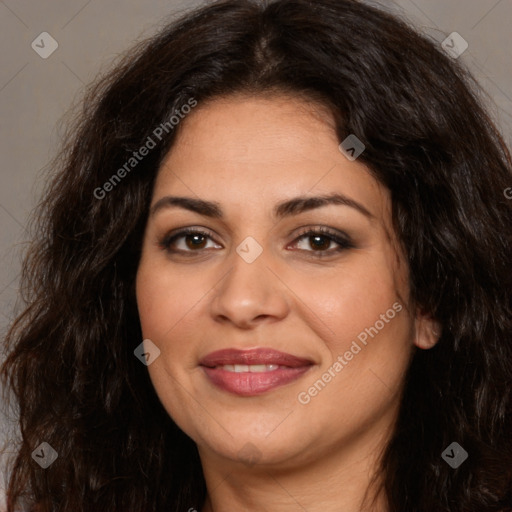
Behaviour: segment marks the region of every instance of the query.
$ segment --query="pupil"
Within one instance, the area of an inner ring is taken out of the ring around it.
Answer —
[[[202,235],[197,234],[193,235],[188,235],[186,239],[187,243],[188,248],[197,248],[203,245],[204,245],[204,238],[206,238]]]
[[[313,242],[313,247],[321,250],[325,250],[329,247],[330,243],[330,239],[329,241],[326,237],[320,236],[312,236]],[[324,243],[321,242],[323,239]],[[318,243],[319,241],[320,239],[320,243]]]

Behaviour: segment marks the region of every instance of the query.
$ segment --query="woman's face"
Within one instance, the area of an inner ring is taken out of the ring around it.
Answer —
[[[433,344],[429,321],[416,315],[409,305],[407,264],[397,246],[391,222],[390,192],[374,179],[361,162],[349,160],[339,149],[331,114],[300,99],[281,96],[269,98],[233,96],[198,106],[183,122],[181,134],[162,165],[156,180],[137,278],[137,298],[143,334],[150,354],[157,346],[161,353],[147,366],[157,394],[173,420],[197,443],[202,458],[291,466],[353,451],[362,446],[378,445],[396,417],[404,376],[414,344],[427,348]],[[187,227],[203,234],[178,234]],[[304,200],[337,196],[336,201]]]

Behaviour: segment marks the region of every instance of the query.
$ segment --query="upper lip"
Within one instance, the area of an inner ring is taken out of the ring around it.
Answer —
[[[230,348],[212,352],[201,359],[200,365],[212,368],[217,366],[241,364],[248,365],[254,365],[263,364],[268,365],[273,364],[295,368],[308,366],[314,363],[310,360],[272,349],[264,348],[245,350]]]

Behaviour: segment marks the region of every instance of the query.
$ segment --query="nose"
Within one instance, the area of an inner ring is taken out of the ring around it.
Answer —
[[[246,261],[238,254],[234,253],[230,259],[231,267],[216,289],[216,293],[213,297],[211,303],[211,314],[216,322],[230,323],[241,329],[252,329],[261,323],[281,320],[286,317],[289,312],[289,303],[287,295],[287,288],[279,278],[276,271],[271,269],[272,263],[264,252],[254,261],[250,263]]]

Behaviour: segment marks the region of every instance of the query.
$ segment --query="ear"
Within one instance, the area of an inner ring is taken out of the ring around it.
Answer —
[[[430,349],[436,345],[441,335],[442,328],[439,322],[433,319],[431,315],[425,314],[418,311],[415,320],[415,335],[414,344],[418,347],[425,350]]]

